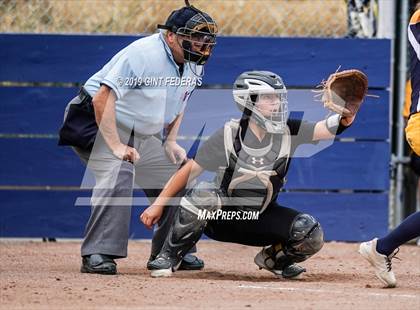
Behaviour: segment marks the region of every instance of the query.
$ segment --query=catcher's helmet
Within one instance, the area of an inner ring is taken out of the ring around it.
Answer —
[[[267,71],[249,71],[243,73],[235,80],[233,88],[233,97],[238,107],[244,114],[244,116],[248,116],[256,122],[256,124],[270,133],[283,133],[286,126],[288,109],[287,94],[286,88],[281,77],[274,73]],[[263,112],[258,106],[258,101],[261,95],[269,95],[275,98],[275,106],[273,103],[273,109],[267,113],[267,111]]]
[[[210,56],[211,56],[212,50],[216,43],[216,37],[218,30],[216,23],[208,14],[188,4],[188,1],[186,6],[172,12],[164,25],[158,25],[158,28],[168,30],[182,37],[183,40],[182,45],[184,52],[184,60],[188,62],[193,62],[199,65],[204,65]]]

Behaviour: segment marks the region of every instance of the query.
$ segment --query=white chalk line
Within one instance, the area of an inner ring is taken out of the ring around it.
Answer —
[[[303,292],[321,293],[325,293],[332,294],[330,293],[341,294],[347,294],[349,293],[341,290],[336,290],[312,289],[304,288],[298,287],[300,288],[288,287],[269,286],[247,285],[239,285],[238,288],[251,289],[257,289],[276,290],[294,292],[300,292],[305,291]],[[412,298],[420,298],[420,295],[400,294],[373,293],[353,292],[352,291],[351,295],[361,295],[381,297],[391,297]]]

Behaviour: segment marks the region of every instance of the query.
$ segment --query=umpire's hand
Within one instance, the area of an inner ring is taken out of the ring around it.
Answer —
[[[166,141],[164,145],[165,150],[168,157],[173,164],[179,164],[183,162],[186,158],[186,151],[179,145],[174,141]]]
[[[164,208],[164,206],[156,205],[152,205],[145,209],[145,210],[140,216],[140,220],[147,228],[151,229],[153,225],[157,223],[162,215]]]
[[[112,148],[113,154],[120,159],[131,162],[132,163],[136,163],[140,158],[140,156],[138,152],[135,148],[128,146],[122,143],[119,143],[118,145]]]

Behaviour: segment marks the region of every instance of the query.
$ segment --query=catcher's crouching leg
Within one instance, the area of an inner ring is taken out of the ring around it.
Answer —
[[[166,277],[171,276],[172,272],[178,268],[184,256],[200,238],[208,221],[198,216],[203,212],[213,212],[222,207],[219,192],[212,183],[202,182],[187,192],[185,196],[181,199],[180,205],[174,217],[174,220],[164,244],[160,252],[154,260],[148,264],[152,277]]]
[[[311,257],[321,249],[324,243],[323,232],[321,225],[310,215],[301,213],[295,217],[289,231],[289,240],[284,244],[278,244],[267,247],[257,254],[253,261],[262,269],[263,268],[275,274],[284,278],[297,278],[302,273],[306,271],[306,269],[294,263],[302,262]]]

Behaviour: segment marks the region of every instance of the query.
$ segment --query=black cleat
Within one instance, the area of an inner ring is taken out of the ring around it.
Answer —
[[[281,274],[283,278],[290,279],[299,279],[299,276],[304,272],[306,272],[306,269],[296,264],[292,264],[292,265],[287,266],[283,269]]]
[[[157,258],[153,260],[148,262],[147,267],[151,272],[151,277],[168,277],[172,276],[173,271],[172,264],[171,260],[168,258],[164,256],[158,256]]]
[[[271,272],[277,276],[280,276],[286,279],[299,279],[301,274],[306,271],[306,269],[296,264],[291,263],[287,265],[282,268],[276,267],[276,264],[272,260],[270,256],[264,248],[255,256],[254,261],[257,266],[259,266],[259,269],[264,269]]]
[[[194,255],[190,254],[186,254],[182,261],[180,265],[177,269],[178,270],[200,270],[204,268],[204,264],[203,260],[200,259]],[[156,269],[155,263],[152,262],[156,259],[156,256],[150,256],[150,257],[147,263],[147,268],[148,270],[152,270]]]
[[[200,270],[204,268],[204,261],[196,256],[191,254],[186,254],[188,255],[185,255],[178,269],[179,270]]]

